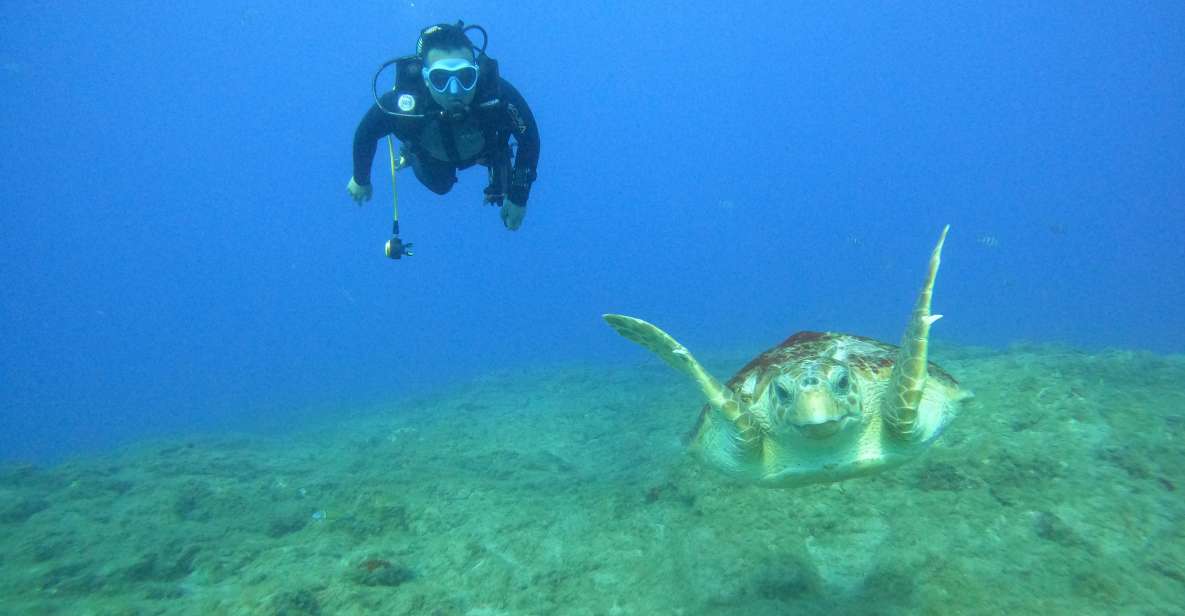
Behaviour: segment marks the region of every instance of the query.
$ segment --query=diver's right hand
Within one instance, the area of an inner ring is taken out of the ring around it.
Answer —
[[[352,198],[360,205],[364,202],[370,200],[373,193],[373,189],[371,185],[359,185],[352,176],[347,185],[347,189]]]

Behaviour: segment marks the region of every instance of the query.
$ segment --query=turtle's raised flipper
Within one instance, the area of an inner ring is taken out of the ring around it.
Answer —
[[[928,275],[922,288],[900,347],[899,354],[892,372],[889,394],[885,399],[884,417],[891,433],[904,440],[912,440],[918,435],[917,426],[918,409],[922,399],[927,377],[928,350],[930,326],[943,315],[931,315],[931,302],[934,283],[941,260],[941,253],[949,228],[948,224],[943,230],[930,258]]]
[[[710,404],[721,412],[730,420],[734,422],[741,416],[741,411],[731,391],[709,374],[687,349],[662,330],[650,323],[643,320],[627,316],[614,314],[605,314],[602,318],[622,336],[650,350],[671,366],[695,380]]]

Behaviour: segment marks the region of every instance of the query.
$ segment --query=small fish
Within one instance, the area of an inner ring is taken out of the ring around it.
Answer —
[[[995,236],[991,235],[982,235],[976,240],[978,244],[982,245],[988,248],[995,248],[999,246],[999,240]]]

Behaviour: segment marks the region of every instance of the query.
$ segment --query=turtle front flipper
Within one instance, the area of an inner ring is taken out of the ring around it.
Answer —
[[[923,432],[918,425],[918,410],[922,400],[927,378],[928,350],[930,326],[943,315],[931,315],[931,302],[934,283],[941,260],[941,253],[949,228],[946,224],[931,255],[928,274],[918,298],[905,334],[892,372],[889,394],[884,400],[884,417],[890,433],[904,440],[914,440]]]
[[[736,422],[742,414],[732,392],[705,370],[686,348],[661,329],[646,321],[628,316],[613,314],[605,314],[602,318],[622,336],[646,348],[663,359],[666,363],[695,380],[711,406],[718,410],[731,421]]]

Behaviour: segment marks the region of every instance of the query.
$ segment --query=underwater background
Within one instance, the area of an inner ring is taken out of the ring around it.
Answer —
[[[1185,5],[1176,2],[1088,3],[417,2],[3,3],[0,7],[0,143],[0,613],[591,613],[1178,613],[1185,608],[1185,537],[1181,532],[1185,377]],[[729,483],[685,457],[681,443],[702,402],[684,378],[615,334],[599,318],[605,311],[639,316],[672,333],[722,379],[796,330],[842,331],[898,342],[935,240],[951,224],[934,298],[934,359],[978,395],[975,403],[923,459],[889,473],[836,485],[773,492]],[[485,170],[470,168],[443,198],[399,174],[400,234],[417,252],[401,262],[384,258],[392,198],[384,145],[374,161],[374,199],[359,209],[346,193],[354,128],[373,101],[369,83],[380,62],[412,52],[421,27],[460,19],[485,26],[503,75],[524,94],[541,128],[542,156],[523,229],[509,233],[481,198]]]

